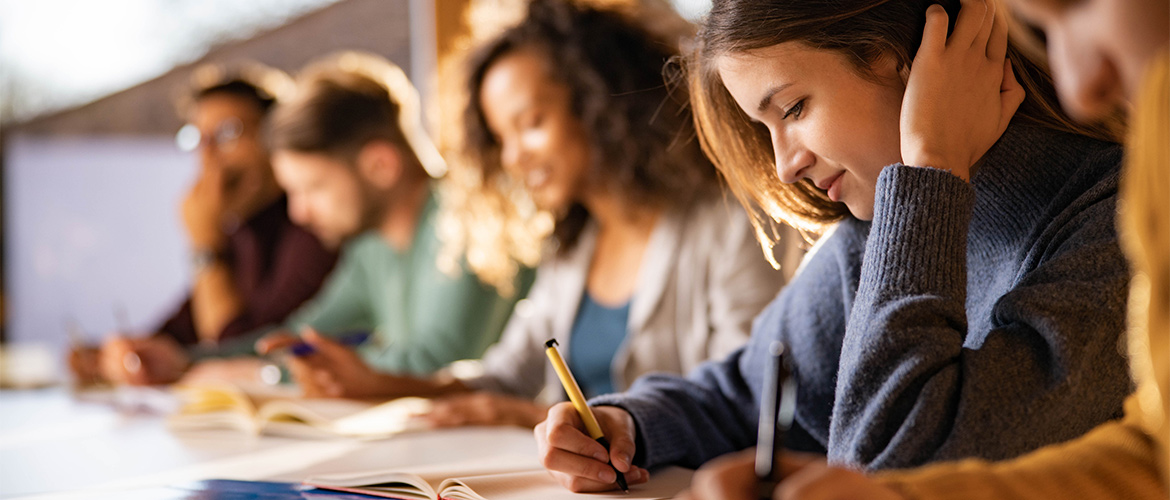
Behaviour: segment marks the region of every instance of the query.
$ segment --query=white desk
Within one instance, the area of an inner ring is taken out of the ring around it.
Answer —
[[[530,430],[514,428],[468,428],[408,434],[381,441],[329,440],[299,440],[267,436],[255,437],[231,431],[172,432],[166,428],[161,414],[115,408],[110,402],[75,400],[65,388],[31,391],[0,391],[0,498],[73,492],[60,498],[85,498],[78,490],[162,486],[204,479],[264,480],[298,482],[310,475],[378,469],[403,469],[478,458],[472,450],[491,450],[492,456],[531,459],[533,467],[538,467],[535,441]],[[452,442],[459,443],[459,449],[451,450]]]

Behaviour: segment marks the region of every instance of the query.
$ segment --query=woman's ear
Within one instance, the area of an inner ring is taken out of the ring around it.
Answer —
[[[385,190],[394,187],[402,176],[403,168],[401,156],[397,148],[385,141],[373,140],[363,146],[358,155],[357,162],[358,171],[364,181],[376,188]]]
[[[888,85],[894,85],[899,82],[904,89],[910,74],[910,62],[903,61],[890,50],[883,50],[869,66],[869,73],[876,76],[878,80]]]

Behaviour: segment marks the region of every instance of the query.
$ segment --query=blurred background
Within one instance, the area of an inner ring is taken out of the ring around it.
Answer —
[[[445,58],[500,29],[521,12],[522,0],[103,0],[0,0],[0,271],[3,284],[0,300],[0,385],[47,385],[64,377],[63,356],[72,335],[94,343],[113,330],[141,331],[158,323],[184,294],[189,280],[186,247],[178,206],[198,170],[196,154],[180,152],[174,135],[182,125],[174,104],[196,66],[252,60],[292,73],[311,60],[343,49],[380,54],[403,68],[420,89],[430,129],[442,140],[437,123],[444,104],[435,90]],[[697,20],[709,6],[709,0],[671,0],[684,17]]]

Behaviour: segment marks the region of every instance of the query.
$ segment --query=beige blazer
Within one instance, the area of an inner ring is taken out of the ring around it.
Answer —
[[[652,372],[685,373],[707,360],[721,358],[748,341],[753,318],[770,302],[785,282],[785,274],[775,270],[766,262],[744,210],[733,201],[717,198],[662,215],[653,230],[645,250],[629,312],[627,335],[612,361],[612,378],[616,390],[625,390],[637,377]],[[498,343],[487,350],[481,362],[481,373],[463,380],[471,387],[521,396],[548,403],[567,399],[544,353],[544,341],[555,337],[566,360],[572,344],[570,334],[585,288],[586,278],[596,243],[597,227],[590,223],[583,231],[575,248],[565,255],[547,258],[538,268],[536,278],[527,298],[518,304]],[[777,255],[781,262],[799,261],[799,256]]]

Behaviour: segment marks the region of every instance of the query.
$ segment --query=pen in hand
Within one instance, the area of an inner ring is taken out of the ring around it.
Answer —
[[[128,343],[128,347],[121,360],[121,366],[129,376],[137,380],[141,380],[142,372],[144,368],[143,360],[136,346],[132,343]],[[126,307],[120,303],[116,303],[113,307],[113,313],[115,321],[116,335],[119,338],[128,338],[131,332],[129,317]]]
[[[366,342],[371,336],[373,332],[367,331],[350,331],[329,337],[334,341],[340,344],[350,347],[356,347]],[[288,347],[290,353],[295,356],[300,357],[308,356],[313,354],[317,351],[311,344],[302,341]]]
[[[575,380],[556,347],[558,345],[555,339],[550,339],[545,343],[546,353],[550,360],[571,401],[582,419],[590,436],[608,450],[610,446]],[[629,488],[624,476],[610,461],[609,464],[613,469],[616,475],[616,483],[624,492],[628,492]]]
[[[761,404],[755,463],[755,471],[758,481],[757,497],[763,500],[771,499],[775,488],[780,479],[779,459],[783,443],[784,434],[792,425],[795,413],[796,397],[796,381],[791,377],[786,361],[785,345],[781,342],[775,341],[769,345],[767,370],[761,397]]]

